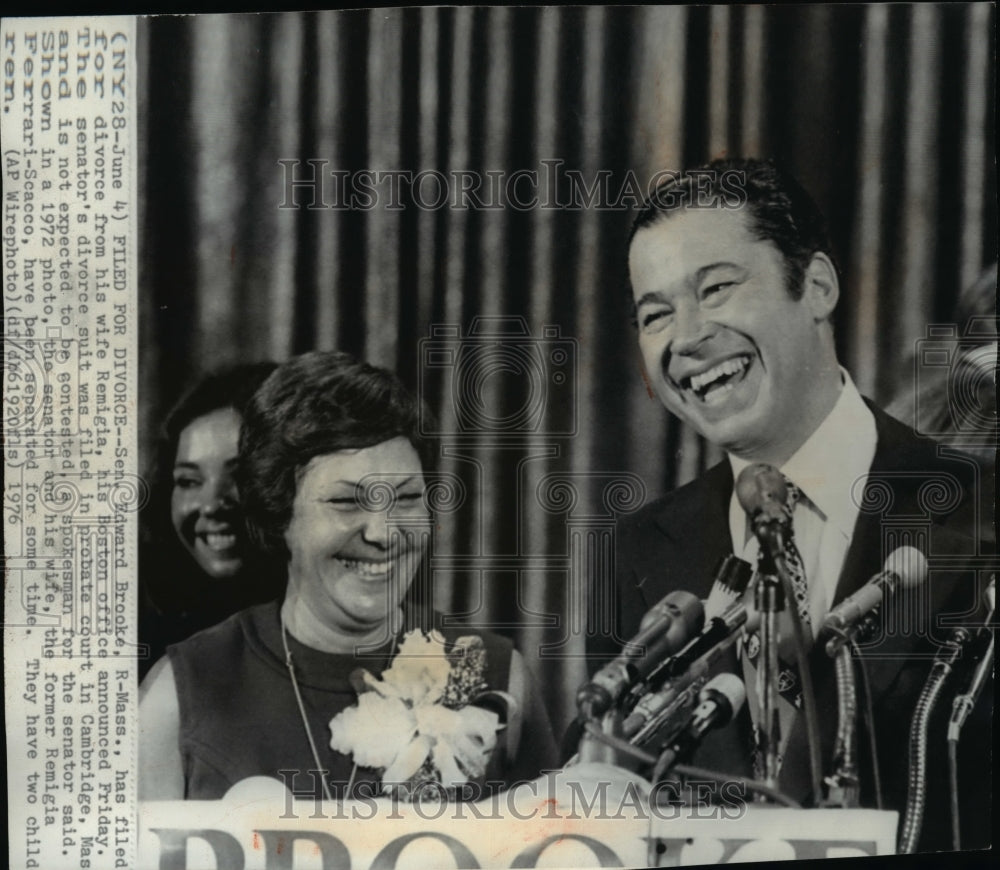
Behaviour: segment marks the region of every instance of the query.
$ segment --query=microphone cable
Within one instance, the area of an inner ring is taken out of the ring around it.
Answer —
[[[779,790],[761,781],[724,774],[701,767],[673,762],[677,755],[668,747],[660,756],[653,770],[652,781],[654,787],[668,767],[676,773],[688,779],[707,780],[723,784],[735,783],[743,786],[744,796],[749,792],[762,795],[775,802],[794,809],[801,809],[801,805],[796,801]],[[647,839],[647,863],[650,867],[659,866],[657,859],[657,840],[653,835],[652,819],[653,815],[651,811]]]
[[[648,766],[656,763],[657,757],[632,744],[625,740],[606,733],[602,730],[600,725],[596,720],[590,719],[583,722],[583,727],[586,734],[618,751],[635,759]]]
[[[833,634],[841,642],[838,646],[834,661],[838,692],[838,718],[837,747],[847,743],[849,736],[840,725],[849,716],[853,718],[857,707],[856,701],[849,709],[845,709],[845,693],[849,692],[854,697],[854,684],[855,676],[860,682],[863,694],[863,702],[860,706],[867,736],[872,767],[876,807],[879,811],[884,809],[884,802],[876,734],[874,723],[874,706],[867,666],[862,651],[855,638],[840,629],[832,629]],[[844,649],[850,647],[852,668],[856,663],[856,670],[848,674],[844,673],[846,655]],[[839,754],[835,749],[835,758]]]
[[[760,794],[774,802],[792,809],[802,809],[801,804],[778,789],[758,780],[731,775],[692,765],[679,763],[672,766],[674,771],[687,779],[708,780],[722,784],[736,783],[743,788],[744,796],[750,793]],[[657,842],[652,830],[652,812],[650,818],[648,835],[647,864],[652,867],[660,864],[655,863]],[[669,748],[664,754],[669,754]],[[655,789],[656,779],[653,783]]]
[[[968,632],[958,628],[946,645],[946,650],[939,654],[933,665],[916,706],[910,734],[908,792],[907,801],[898,850],[902,854],[911,854],[915,851],[922,826],[926,800],[927,755],[928,735],[930,720],[947,679],[951,673],[954,663],[961,654],[964,642],[968,637]]]
[[[667,748],[660,756],[653,770],[652,781],[654,787],[668,768],[688,779],[694,778],[700,781],[709,780],[722,784],[735,783],[742,785],[745,795],[748,791],[764,795],[779,804],[796,809],[802,809],[800,804],[777,789],[763,782],[719,773],[708,769],[674,762],[676,755],[671,748]],[[653,813],[650,813],[649,828],[647,839],[647,863],[650,867],[659,866],[656,860],[657,852],[657,839],[653,836],[652,821]]]
[[[898,851],[902,854],[914,853],[922,824],[926,798],[926,757],[929,721],[948,674],[947,670],[935,665],[918,701],[911,727],[909,761],[908,796]]]
[[[673,769],[678,773],[688,778],[706,779],[721,783],[733,782],[742,785],[745,790],[757,793],[769,798],[775,802],[794,809],[802,809],[801,804],[779,790],[763,782],[754,779],[738,777],[687,764],[676,764]]]
[[[840,794],[835,800],[838,806],[849,807],[858,806],[858,767],[855,755],[856,747],[856,727],[857,705],[855,674],[851,648],[845,645],[838,652],[834,661],[838,703],[837,726],[834,754],[837,769],[835,773],[828,781],[831,786],[831,794],[835,788]]]
[[[685,777],[708,779],[720,783],[737,783],[747,791],[764,795],[774,801],[790,808],[801,809],[801,804],[779,790],[761,781],[713,771],[707,769],[686,764],[675,764],[673,770]],[[597,722],[588,721],[584,727],[588,734],[600,741],[648,766],[655,766],[658,761],[658,757],[629,743],[623,739],[604,733]]]

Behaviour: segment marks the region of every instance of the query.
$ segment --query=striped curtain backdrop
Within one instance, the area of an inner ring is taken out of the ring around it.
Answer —
[[[512,636],[539,672],[557,728],[573,715],[573,694],[584,675],[582,622],[587,583],[610,568],[614,517],[695,476],[721,456],[666,414],[644,385],[629,307],[625,242],[633,208],[653,174],[725,155],[773,156],[789,166],[827,214],[845,280],[835,324],[842,358],[864,393],[883,403],[914,384],[909,360],[928,323],[947,321],[960,291],[996,259],[995,98],[995,10],[991,4],[808,7],[444,8],[147,19],[143,26],[142,433],[144,445],[184,384],[213,366],[339,348],[397,371],[429,401],[444,434],[441,468],[462,502],[443,505],[435,548],[434,605]],[[470,179],[481,182],[476,196],[490,206],[491,184],[504,193],[500,207],[455,207]],[[309,187],[288,187],[317,173],[326,180],[316,208]],[[364,172],[386,174],[365,200]],[[360,187],[360,198],[346,203],[343,180]]]

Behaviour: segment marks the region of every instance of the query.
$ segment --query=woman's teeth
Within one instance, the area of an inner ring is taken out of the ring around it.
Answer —
[[[237,540],[236,535],[232,534],[216,533],[203,534],[203,539],[208,547],[214,551],[224,551],[229,550],[236,546]]]
[[[390,561],[354,560],[342,558],[337,559],[349,570],[363,576],[374,577],[385,575],[389,571],[390,565]]]

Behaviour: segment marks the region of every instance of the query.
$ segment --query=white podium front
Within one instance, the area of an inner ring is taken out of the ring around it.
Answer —
[[[242,782],[221,801],[153,802],[140,805],[139,870],[397,870],[441,870],[445,868],[646,867],[650,837],[655,840],[659,867],[748,861],[808,859],[890,854],[894,851],[897,813],[862,810],[798,810],[743,803],[735,792],[693,806],[650,805],[650,784],[612,766],[589,764],[555,772],[489,799],[471,803],[410,804],[381,799],[322,802],[294,799],[279,781],[262,778]]]

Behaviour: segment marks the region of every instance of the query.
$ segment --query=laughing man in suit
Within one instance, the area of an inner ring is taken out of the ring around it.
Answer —
[[[618,640],[634,636],[646,611],[672,589],[683,588],[707,598],[718,558],[731,552],[749,558],[753,542],[732,481],[749,462],[766,462],[778,468],[802,492],[793,514],[793,529],[806,577],[808,623],[817,628],[832,606],[870,579],[897,544],[914,544],[929,556],[974,557],[974,465],[959,457],[943,458],[935,447],[864,399],[837,358],[832,319],[840,294],[840,280],[821,214],[802,187],[767,161],[729,160],[673,178],[655,192],[634,223],[629,250],[629,267],[639,344],[649,384],[665,407],[727,453],[727,459],[694,481],[619,522],[614,599],[617,640],[595,637],[590,645],[593,665],[614,654]],[[943,614],[968,614],[977,603],[975,574],[934,571],[921,593],[927,622],[881,638],[869,665],[874,700],[879,767],[888,809],[905,807],[909,724],[933,654],[950,629]],[[753,697],[736,722],[707,738],[694,762],[742,776],[751,776]],[[807,800],[810,783],[804,717],[791,708],[778,786],[796,798]],[[836,718],[836,695],[832,663],[816,643],[809,654],[821,722],[823,773],[829,775]],[[949,848],[947,802],[937,817],[929,806],[923,847]],[[874,807],[872,764],[862,740],[862,803]],[[749,678],[743,647],[734,651],[724,667]],[[965,782],[970,792],[989,788],[979,760],[979,783]],[[934,734],[933,755],[943,756],[943,735]]]

